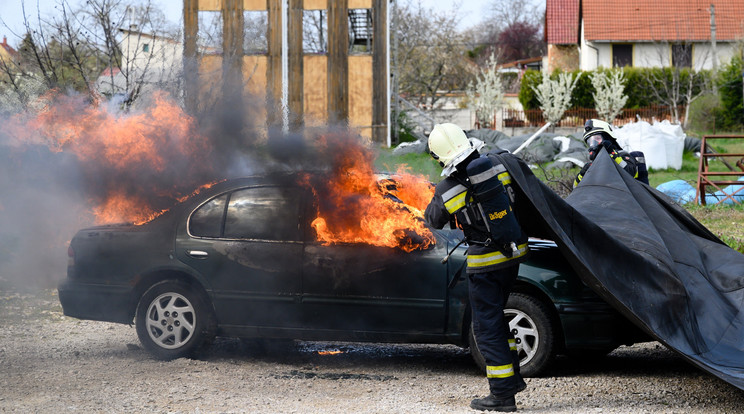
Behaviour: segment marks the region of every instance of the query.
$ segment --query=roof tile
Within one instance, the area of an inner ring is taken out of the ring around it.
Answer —
[[[711,40],[710,13],[710,4],[715,5],[716,39],[722,41],[733,41],[744,36],[744,0],[738,0],[615,0],[583,0],[582,11],[585,28],[585,38],[589,41],[707,41]]]
[[[579,40],[579,0],[546,0],[546,39],[548,44],[577,44]]]

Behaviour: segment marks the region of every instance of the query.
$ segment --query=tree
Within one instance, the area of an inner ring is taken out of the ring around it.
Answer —
[[[723,66],[718,74],[717,84],[723,110],[718,113],[716,118],[717,127],[721,129],[734,130],[744,128],[744,99],[741,94],[744,89],[742,72],[744,74],[744,59],[740,56],[734,56],[729,63]]]
[[[607,71],[598,71],[590,73],[591,82],[595,90],[593,95],[597,111],[600,118],[611,124],[617,116],[622,110],[628,99],[628,96],[624,94],[625,84],[625,79],[622,70],[617,68]]]
[[[501,62],[510,62],[523,59],[542,56],[545,49],[545,44],[540,35],[540,28],[536,25],[522,21],[511,24],[499,33],[494,43],[494,47],[498,52],[501,57]]]
[[[487,60],[492,53],[496,53],[501,63],[543,55],[546,47],[544,40],[541,34],[544,20],[544,2],[532,0],[492,0],[489,7],[489,17],[484,24],[476,28],[468,34],[471,41],[471,54],[475,60]]]
[[[570,73],[564,72],[559,73],[557,79],[553,80],[547,73],[543,72],[542,81],[537,87],[533,87],[536,96],[540,104],[540,108],[543,112],[544,117],[552,124],[556,125],[561,119],[566,110],[570,107],[572,90],[573,91],[581,75],[579,74],[575,79]]]
[[[27,106],[30,100],[28,85],[42,83],[46,89],[73,90],[86,95],[93,101],[100,98],[100,94],[109,95],[120,94],[126,97],[123,105],[128,108],[138,99],[145,85],[152,85],[178,93],[178,73],[180,65],[162,64],[162,51],[146,47],[154,39],[176,36],[176,30],[167,24],[163,13],[153,7],[150,0],[139,2],[135,0],[88,0],[75,11],[66,0],[59,0],[55,8],[59,12],[50,18],[42,19],[39,10],[34,21],[24,12],[25,35],[21,43],[17,62],[0,64],[0,71],[18,82],[8,82],[6,91],[15,94],[18,101]],[[95,82],[106,68],[110,78],[107,89]],[[132,44],[123,45],[124,32],[131,33],[126,38]]]
[[[648,87],[655,98],[669,108],[673,123],[680,124],[679,106],[685,106],[685,127],[690,104],[700,96],[710,90],[707,73],[700,71],[696,71],[691,67],[692,61],[692,44],[685,42],[677,44],[671,44],[665,42],[657,44],[658,58],[657,63],[667,67],[655,68],[646,72],[645,80]],[[707,59],[707,54],[697,59],[697,63],[700,67]]]
[[[490,6],[490,20],[496,22],[496,28],[500,31],[517,23],[522,22],[540,27],[544,20],[544,2],[528,0],[492,0]]]
[[[466,52],[462,37],[457,30],[458,21],[455,13],[438,12],[424,7],[419,2],[413,5],[404,5],[399,7],[397,19],[398,23],[397,31],[392,35],[397,36],[397,59],[395,63],[398,73],[398,81],[400,93],[406,96],[421,109],[435,109],[441,106],[441,98],[452,91],[464,89],[473,74],[473,70],[465,58]]]
[[[504,88],[501,79],[497,70],[497,62],[495,56],[492,54],[486,67],[481,69],[480,74],[475,76],[475,84],[472,80],[468,86],[467,95],[469,108],[475,113],[477,122],[483,127],[492,123],[494,113],[502,104],[504,96]]]

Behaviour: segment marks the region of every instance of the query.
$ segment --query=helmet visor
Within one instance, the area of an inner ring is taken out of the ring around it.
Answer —
[[[586,142],[589,147],[592,147],[600,145],[603,140],[603,138],[601,134],[596,134],[598,135],[594,135],[587,138]]]

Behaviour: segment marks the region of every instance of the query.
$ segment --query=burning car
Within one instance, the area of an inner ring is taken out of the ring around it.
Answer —
[[[465,246],[459,247],[444,265],[441,260],[458,243],[462,233],[454,230],[434,230],[426,227],[417,208],[401,192],[402,181],[377,181],[377,205],[368,205],[369,191],[351,191],[352,197],[340,201],[310,173],[287,173],[223,181],[205,189],[147,223],[97,226],[80,230],[69,243],[68,277],[59,286],[59,296],[65,316],[135,325],[142,346],[159,360],[190,356],[207,345],[215,336],[335,341],[453,344],[470,348],[476,362],[484,368],[485,364],[472,335],[464,261]],[[606,352],[641,338],[634,327],[591,291],[575,275],[552,242],[531,239],[532,259],[520,266],[520,275],[505,310],[517,338],[523,375],[534,376],[542,372],[556,354],[584,350]],[[386,221],[397,214],[405,215],[406,226]],[[351,217],[362,210],[381,217],[379,222],[372,217]],[[417,190],[411,192],[427,202],[431,194]],[[379,232],[373,239],[362,233]],[[358,228],[354,234],[346,234],[349,228]]]

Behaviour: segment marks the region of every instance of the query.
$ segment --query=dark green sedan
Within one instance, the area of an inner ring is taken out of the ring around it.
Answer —
[[[429,248],[408,253],[398,249],[360,244],[323,244],[318,241],[310,224],[317,199],[291,174],[275,177],[255,177],[225,181],[180,204],[145,225],[109,225],[80,230],[70,242],[68,276],[59,286],[59,296],[65,315],[85,319],[131,324],[134,319],[141,344],[159,360],[190,356],[207,345],[216,336],[248,338],[451,344],[469,347],[478,365],[485,366],[472,336],[466,278],[463,268],[465,247],[459,247],[444,265],[441,260],[459,241],[459,231],[433,230],[437,242]],[[523,375],[535,376],[545,369],[556,354],[583,351],[606,353],[618,346],[646,339],[626,320],[600,299],[575,276],[552,241],[531,240],[531,260],[521,265],[519,278],[505,310],[519,345]]]

